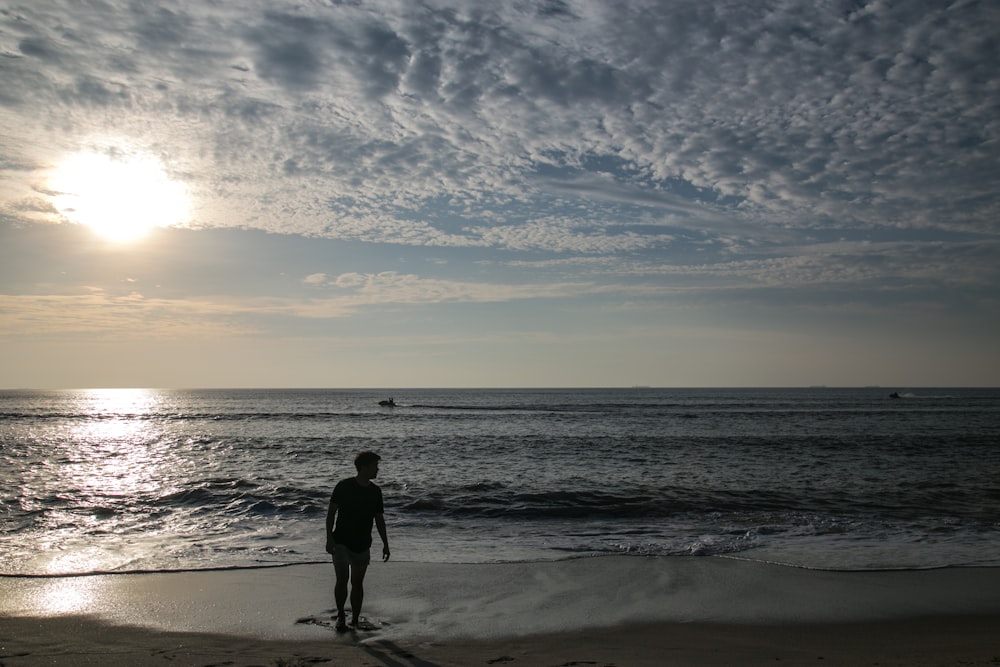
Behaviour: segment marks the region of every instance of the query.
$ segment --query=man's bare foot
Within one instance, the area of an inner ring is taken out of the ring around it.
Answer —
[[[342,613],[337,614],[336,627],[337,632],[345,632],[349,629],[346,623],[346,616]]]

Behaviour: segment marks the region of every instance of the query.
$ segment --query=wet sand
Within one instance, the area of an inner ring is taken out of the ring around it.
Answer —
[[[846,573],[803,570],[723,559],[605,557],[556,562],[470,565],[410,563],[375,564],[371,567],[364,614],[375,629],[338,634],[331,627],[332,572],[327,564],[246,570],[45,578],[0,578],[0,665],[140,665],[373,665],[396,666],[511,665],[515,667],[589,665],[1000,665],[1000,568],[978,568],[896,572]]]

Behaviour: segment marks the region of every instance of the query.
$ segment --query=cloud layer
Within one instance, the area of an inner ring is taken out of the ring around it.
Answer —
[[[485,236],[475,222],[489,212],[512,224],[534,217],[503,206],[514,201],[554,213],[576,204],[575,217],[606,226],[623,218],[588,196],[598,177],[638,208],[665,211],[675,199],[693,226],[719,208],[748,225],[899,225],[988,231],[995,221],[1000,127],[1000,57],[995,37],[1000,11],[993,3],[786,2],[761,5],[740,2],[524,3],[377,2],[88,4],[41,1],[3,14],[3,108],[24,127],[5,167],[42,168],[55,152],[122,131],[155,150],[200,196],[199,225],[251,225],[276,231],[436,245],[505,243],[503,235]],[[399,226],[407,217],[417,213],[424,223],[386,234],[386,218]],[[469,223],[452,226],[430,219],[434,213]],[[47,154],[30,150],[49,134]]]
[[[376,307],[529,302],[725,304],[866,313],[897,306],[913,313],[965,308],[972,322],[999,322],[997,286],[1000,273],[1000,3],[980,1],[796,0],[756,3],[741,0],[597,1],[324,0],[215,2],[31,0],[0,10],[0,223],[14,229],[62,222],[49,176],[73,153],[132,151],[154,156],[191,195],[192,229],[260,231],[365,249],[335,261],[318,257],[272,268],[289,281],[246,295],[235,280],[195,299],[157,293],[145,279],[126,295],[82,280],[48,287],[2,271],[7,334],[28,335],[32,322],[51,331],[113,330],[114,323],[82,323],[88,303],[105,303],[108,317],[163,318],[196,332],[260,331],[262,318],[340,319]]]

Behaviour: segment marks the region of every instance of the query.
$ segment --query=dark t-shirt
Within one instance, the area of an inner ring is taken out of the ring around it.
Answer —
[[[360,552],[369,549],[372,543],[372,529],[375,515],[384,513],[382,491],[372,482],[366,487],[359,484],[356,478],[352,477],[339,482],[332,493],[331,501],[337,505],[336,521],[333,536],[335,543],[342,544],[354,551]]]

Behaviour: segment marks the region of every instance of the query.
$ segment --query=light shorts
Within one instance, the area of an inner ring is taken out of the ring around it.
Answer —
[[[334,563],[346,563],[352,565],[362,565],[366,566],[370,564],[370,549],[358,552],[350,549],[345,545],[337,543],[335,549],[332,559]]]

